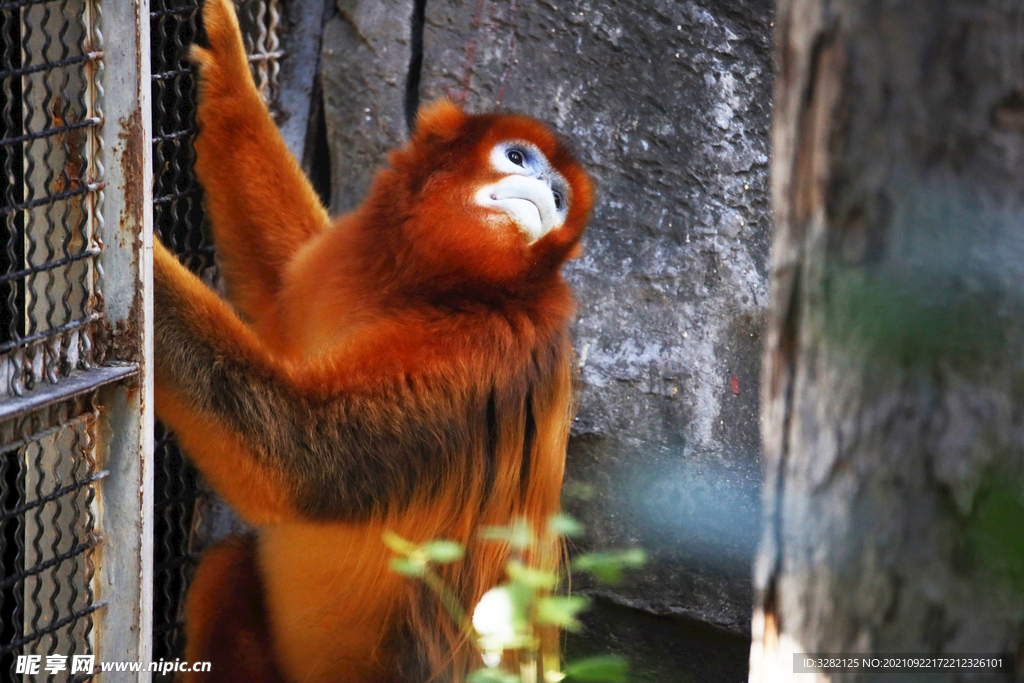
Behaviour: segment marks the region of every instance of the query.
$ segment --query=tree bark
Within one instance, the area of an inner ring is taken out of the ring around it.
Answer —
[[[920,674],[885,672],[794,674],[793,653],[1020,653],[1024,639],[1024,190],[1024,9],[1017,0],[937,0],[909,2],[870,0],[780,0],[776,24],[777,73],[771,190],[777,224],[771,259],[771,296],[762,388],[765,451],[764,532],[756,568],[751,681],[920,680]],[[1012,674],[973,675],[950,671],[927,674],[929,681],[1014,680]]]

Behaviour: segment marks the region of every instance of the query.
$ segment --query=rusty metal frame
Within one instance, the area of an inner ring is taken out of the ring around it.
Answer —
[[[102,210],[105,249],[101,258],[105,291],[105,308],[114,338],[112,350],[117,359],[138,365],[136,381],[111,384],[99,393],[103,409],[98,428],[98,447],[105,452],[99,463],[111,473],[100,489],[100,528],[106,539],[98,565],[97,595],[107,600],[107,607],[96,617],[96,661],[126,660],[147,663],[151,661],[153,504],[152,251],[152,144],[151,140],[149,0],[101,0],[105,53],[102,101],[106,146],[101,155],[107,182]],[[107,673],[104,681],[150,681],[151,673]]]
[[[81,0],[52,7],[88,30],[80,77],[86,79],[90,110],[86,119],[61,125],[49,120],[45,131],[8,139],[13,145],[77,129],[88,130],[83,154],[89,170],[80,211],[89,212],[82,259],[91,259],[87,276],[102,284],[100,307],[89,317],[86,343],[98,347],[97,362],[70,363],[71,371],[35,373],[44,380],[28,387],[12,381],[13,390],[0,397],[0,425],[5,431],[4,448],[16,458],[25,457],[12,424],[44,424],[49,414],[58,415],[52,427],[22,440],[24,444],[73,439],[70,452],[89,458],[88,479],[67,484],[44,482],[55,490],[40,498],[41,484],[7,515],[46,505],[71,491],[88,488],[87,508],[92,536],[81,550],[86,573],[68,579],[86,584],[91,602],[75,614],[47,611],[53,632],[61,621],[89,615],[91,626],[50,642],[58,649],[81,637],[98,661],[151,662],[153,452],[152,307],[152,152],[150,119],[149,0]],[[3,567],[10,580],[44,582],[44,568],[57,567],[65,560],[38,553],[38,542],[30,573],[23,567]],[[50,16],[49,0],[25,0],[23,17]],[[150,681],[150,672],[105,672],[103,681]],[[29,67],[7,73],[9,77],[30,78],[42,68]],[[34,470],[49,476],[49,460],[33,462]],[[39,459],[58,446],[36,445],[34,452]],[[77,517],[82,499],[76,497],[69,507]],[[50,67],[71,65],[71,59],[49,62]],[[38,242],[54,239],[40,231]],[[75,573],[77,565],[63,570],[63,574]],[[68,460],[57,454],[57,465]],[[68,265],[54,260],[53,267]],[[36,160],[43,167],[48,158]],[[19,270],[9,277],[23,277]]]
[[[80,69],[75,77],[87,82],[89,110],[80,120],[58,123],[51,120],[37,132],[16,133],[6,141],[15,144],[80,130],[88,131],[83,156],[89,165],[88,182],[76,191],[85,229],[82,248],[61,259],[48,258],[47,269],[87,261],[89,283],[95,283],[96,307],[82,326],[84,343],[94,345],[96,357],[57,366],[52,352],[44,372],[35,372],[32,382],[19,383],[15,358],[9,391],[0,392],[0,445],[18,458],[30,458],[34,487],[5,512],[9,517],[49,505],[71,491],[77,496],[64,509],[77,520],[80,505],[89,517],[89,534],[62,558],[49,548],[36,549],[0,581],[42,584],[67,581],[86,586],[87,601],[70,609],[52,602],[35,620],[47,619],[47,635],[69,620],[88,617],[87,626],[48,640],[49,654],[64,654],[62,648],[83,645],[75,652],[92,652],[97,662],[128,661],[149,664],[153,657],[154,464],[152,351],[153,139],[150,0],[22,0],[45,18],[51,8],[88,28],[84,55],[52,61],[50,65]],[[249,2],[244,18],[254,74],[265,97],[274,100],[279,93],[277,76],[283,51],[279,39],[281,0]],[[64,520],[49,516],[27,522],[34,532],[59,535]],[[64,451],[83,456],[90,466],[63,479],[54,469],[68,465]],[[151,672],[104,672],[103,681],[152,681]],[[34,276],[32,265],[6,273],[9,279]],[[73,556],[76,563],[45,579],[43,574]],[[38,225],[31,238],[42,244],[53,239]],[[36,73],[31,66],[7,72],[18,78]],[[52,159],[44,156],[34,162],[43,169]],[[29,433],[29,427],[45,424],[47,428]],[[38,342],[19,337],[15,344]]]

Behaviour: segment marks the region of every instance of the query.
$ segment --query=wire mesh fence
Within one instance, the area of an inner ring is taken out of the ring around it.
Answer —
[[[200,3],[184,0],[153,0],[151,11],[154,195],[154,223],[156,234],[194,272],[216,290],[218,282],[214,246],[204,224],[202,189],[194,175],[194,142],[197,131],[195,113],[197,86],[195,69],[186,59],[188,45],[203,40]],[[195,471],[180,454],[171,435],[158,425],[156,436],[154,579],[154,619],[153,642],[154,658],[172,659],[181,654],[184,643],[183,622],[184,597],[199,554],[212,537],[211,525],[217,505]],[[266,102],[273,103],[277,95],[282,17],[280,0],[246,0],[236,5],[256,83]]]
[[[42,659],[40,680],[91,680],[92,671],[71,673],[75,655],[93,654],[93,614],[106,604],[95,599],[92,585],[100,537],[96,532],[96,484],[108,474],[97,466],[94,454],[96,416],[91,395],[61,402],[0,425],[0,556],[5,570],[0,582],[0,669],[9,681],[23,678],[16,674],[16,655],[39,655]]]
[[[124,131],[120,120],[104,121],[105,71],[104,32],[129,39],[134,27],[103,27],[102,0],[0,0],[0,407],[0,680],[78,681],[92,679],[92,670],[71,671],[74,657],[93,654],[110,605],[94,590],[97,577],[104,575],[104,491],[115,479],[122,490],[138,489],[109,475],[101,459],[110,436],[105,423],[109,396],[96,387],[132,376],[133,367],[111,368],[114,330],[104,311],[105,224],[105,196],[123,202],[122,187],[105,187],[103,127]],[[196,74],[185,58],[188,45],[202,38],[200,3],[193,0],[151,0],[151,45],[142,52],[151,59],[153,215],[155,233],[207,282],[216,287],[215,252],[203,226],[202,191],[194,176]],[[153,659],[172,659],[182,653],[181,608],[196,558],[209,537],[208,520],[211,504],[198,477],[174,447],[172,436],[156,428]],[[279,0],[244,0],[239,13],[258,88],[268,101],[276,99],[282,22]],[[40,656],[40,673],[26,677],[15,669],[18,655]],[[116,166],[112,178],[126,172]]]
[[[44,665],[38,680],[89,680],[92,668],[71,674],[69,664],[73,656],[92,653],[95,612],[105,605],[94,597],[93,580],[100,539],[96,531],[98,483],[107,473],[96,465],[95,433],[96,413],[92,391],[61,398],[60,384],[76,373],[96,366],[104,357],[100,255],[103,193],[101,79],[104,57],[99,6],[92,0],[21,0],[0,5],[0,242],[0,421],[0,679],[21,680],[15,669],[17,655],[40,655]],[[34,410],[10,409],[16,398],[51,394]]]
[[[102,316],[97,258],[102,247],[96,227],[104,184],[97,153],[101,145],[97,73],[103,54],[97,38],[98,8],[94,3],[75,0],[60,3],[35,0],[0,4],[0,193],[0,239],[4,244],[0,261],[0,395],[20,395],[43,382],[55,383],[72,372],[96,364],[99,348],[93,343],[97,322]]]

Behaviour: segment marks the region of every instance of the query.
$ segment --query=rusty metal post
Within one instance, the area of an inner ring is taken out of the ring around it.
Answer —
[[[99,12],[105,55],[100,82],[102,89],[103,144],[97,156],[105,167],[106,187],[101,200],[99,229],[105,247],[101,259],[106,311],[114,341],[112,347],[119,360],[138,363],[139,371],[135,382],[110,385],[100,394],[104,407],[97,430],[102,467],[111,471],[101,490],[100,528],[105,537],[97,579],[97,596],[108,601],[96,624],[96,661],[128,660],[149,663],[152,657],[153,420],[152,341],[152,158],[150,88],[150,0],[93,1]],[[104,681],[150,681],[151,673],[107,673]]]

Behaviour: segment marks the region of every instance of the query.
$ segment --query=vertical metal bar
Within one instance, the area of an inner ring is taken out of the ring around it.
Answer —
[[[152,512],[153,498],[152,405],[152,144],[150,90],[150,39],[149,0],[90,0],[99,12],[98,22],[105,58],[102,69],[103,140],[98,159],[103,164],[107,185],[99,200],[100,234],[105,248],[100,259],[106,307],[118,359],[139,363],[137,382],[106,387],[99,395],[104,409],[97,428],[98,451],[104,461],[99,465],[112,473],[101,489],[101,525],[106,539],[98,565],[97,598],[110,601],[97,620],[96,651],[98,661],[127,660],[149,662],[152,656]],[[104,681],[150,681],[151,673],[107,673]]]

